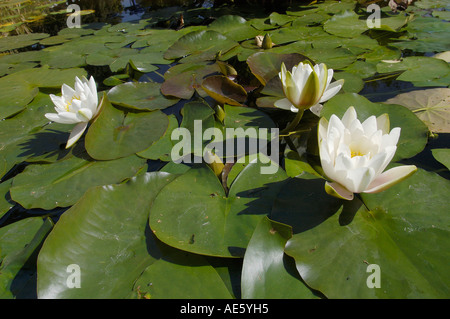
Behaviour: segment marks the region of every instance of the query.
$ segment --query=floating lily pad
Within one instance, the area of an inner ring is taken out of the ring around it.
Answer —
[[[351,38],[359,35],[368,29],[368,27],[365,19],[359,19],[359,16],[355,12],[351,11],[346,11],[342,13],[336,14],[331,18],[324,23],[324,30],[331,34],[343,37],[347,37]]]
[[[145,165],[145,160],[133,155],[132,156],[110,161],[95,161],[91,159],[86,159],[78,157],[72,157],[66,160],[51,164],[36,164],[27,166],[23,172],[14,177],[13,184],[10,191],[12,199],[28,209],[33,208],[40,208],[48,210],[58,207],[67,207],[73,205],[78,201],[88,188],[95,186],[113,183],[118,183],[133,176],[140,169]]]
[[[159,190],[172,180],[172,176],[166,173],[154,173],[142,175],[125,184],[102,186],[92,188],[69,210],[64,213],[47,239],[39,254],[38,265],[38,282],[37,289],[39,298],[129,298],[132,293],[134,283],[148,265],[159,259],[161,255],[159,245],[146,229],[149,208]],[[81,288],[71,289],[67,284],[70,275],[67,271],[68,266],[74,264],[79,265],[81,273]]]
[[[165,80],[161,87],[161,92],[166,95],[184,99],[190,99],[196,91],[202,97],[208,96],[201,87],[201,84],[206,76],[222,73],[218,64],[214,63],[215,64],[202,63],[192,64],[188,63],[186,64],[179,64],[172,67],[163,75]]]
[[[370,212],[358,200],[344,203],[340,210],[331,216],[320,216],[321,212],[316,207],[309,211],[297,209],[298,220],[294,227],[294,236],[288,241],[285,251],[296,260],[297,269],[302,277],[309,286],[320,291],[330,298],[444,298],[449,293],[446,257],[442,255],[442,251],[447,251],[448,245],[444,238],[448,235],[448,216],[441,214],[446,206],[445,193],[449,191],[449,182],[433,173],[429,173],[419,169],[413,176],[385,191],[378,194],[364,194],[363,199]],[[371,271],[368,265],[379,265],[380,288],[372,287]],[[323,195],[313,195],[318,203],[322,201]],[[311,185],[311,180],[304,180],[303,184]]]
[[[3,227],[0,230],[0,258],[1,262],[0,271],[0,298],[5,299],[27,299],[36,298],[35,286],[37,269],[36,268],[36,258],[40,248],[48,233],[52,230],[53,224],[49,218],[32,217],[18,221]]]
[[[357,93],[361,91],[364,87],[364,82],[361,77],[355,74],[344,72],[336,72],[333,77],[337,80],[344,79],[344,84],[342,88],[343,91],[349,93]]]
[[[178,128],[178,121],[175,115],[168,115],[169,123],[168,127],[164,134],[161,138],[146,149],[142,151],[137,153],[138,156],[145,158],[156,160],[160,160],[168,162],[171,161],[171,152],[174,146],[174,142],[172,140],[171,135],[173,131]]]
[[[234,181],[227,196],[222,186],[214,173],[207,167],[192,169],[176,179],[162,190],[158,195],[152,207],[150,215],[150,227],[158,238],[171,246],[191,252],[214,256],[233,257],[242,256],[254,230],[261,218],[270,212],[273,200],[278,192],[281,181],[285,179],[285,173],[281,169],[275,174],[260,174],[261,163],[249,163]],[[172,205],[167,206],[167,201],[170,196]]]
[[[166,115],[160,111],[134,113],[122,111],[112,106],[105,95],[102,101],[102,109],[100,114],[89,128],[85,141],[85,146],[87,151],[92,158],[99,160],[110,160],[129,156],[147,148],[154,142],[160,139],[164,134],[168,126],[168,119]]]
[[[446,148],[448,149],[432,149],[432,154],[434,158],[450,170],[450,149]]]
[[[308,49],[304,51],[304,54],[314,61],[316,63],[325,63],[328,68],[337,69],[343,69],[357,60],[357,56],[353,54],[350,50],[344,48],[326,49],[316,49]]]
[[[259,31],[251,26],[245,19],[239,16],[233,15],[223,15],[210,24],[209,23],[208,29],[216,31],[233,40],[237,41],[241,41],[253,38],[260,33]]]
[[[386,103],[403,105],[416,114],[428,127],[432,132],[443,133],[450,133],[450,88],[436,88],[434,89],[430,89],[417,91],[413,91],[397,95],[397,96],[386,101]]]
[[[230,50],[234,47],[238,45],[238,43],[213,30],[204,30],[200,31],[195,31],[185,35],[179,39],[165,52],[164,57],[169,60],[182,58],[180,62],[186,63],[190,62],[191,63],[200,62],[210,60],[214,60],[219,52],[223,54]]]
[[[11,36],[7,37],[0,38],[0,52],[4,51],[8,51],[21,48],[27,47],[37,43],[42,39],[49,37],[49,34],[43,33],[31,33],[31,34]]]
[[[178,102],[178,99],[171,98],[171,99],[165,97],[160,91],[161,84],[148,82],[130,82],[113,87],[108,93],[108,98],[111,103],[125,107],[140,110],[151,110],[149,111],[164,109]]]
[[[242,296],[244,299],[253,298],[272,299],[295,298],[305,299],[314,297],[312,292],[302,281],[295,268],[294,263],[284,255],[284,249],[286,242],[292,237],[292,230],[289,226],[274,222],[265,217],[261,219],[254,232],[245,253],[242,272]]]
[[[397,63],[385,62],[381,62],[377,64],[377,71],[380,73],[386,73],[400,71],[405,71],[398,76],[397,80],[413,82],[431,80],[446,76],[450,72],[450,68],[446,62],[440,59],[428,57],[413,56],[404,58],[401,62]]]

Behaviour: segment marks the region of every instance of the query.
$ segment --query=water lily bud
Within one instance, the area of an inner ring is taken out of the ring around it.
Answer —
[[[273,43],[269,34],[266,34],[263,39],[262,44],[262,48],[265,49],[271,49],[273,47]]]
[[[312,66],[309,62],[301,63],[293,67],[291,72],[287,71],[286,67],[283,62],[279,75],[284,93],[286,97],[275,102],[275,106],[279,108],[289,110],[296,113],[301,109],[302,110],[321,107],[321,104],[337,94],[342,87],[344,82],[343,79],[331,83],[333,75],[333,70],[326,67],[323,63]]]

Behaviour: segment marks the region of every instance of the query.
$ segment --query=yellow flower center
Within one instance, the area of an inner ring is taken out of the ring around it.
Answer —
[[[68,103],[67,101],[66,107],[66,111],[70,112],[68,111],[70,111],[70,107],[72,104],[73,100],[80,100],[80,97],[76,96],[73,96],[71,100]]]
[[[366,155],[359,150],[351,150],[351,158],[355,157],[356,156],[363,156]]]

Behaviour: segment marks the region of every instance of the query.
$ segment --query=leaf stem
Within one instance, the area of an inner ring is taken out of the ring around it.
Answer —
[[[290,122],[286,128],[280,132],[280,135],[285,135],[295,129],[303,117],[304,111],[303,109],[299,109],[299,110],[296,116],[292,122]]]

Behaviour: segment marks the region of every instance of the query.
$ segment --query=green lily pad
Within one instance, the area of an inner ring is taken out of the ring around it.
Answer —
[[[27,299],[36,298],[35,286],[36,280],[36,261],[39,250],[48,233],[52,230],[53,224],[49,218],[32,217],[18,221],[3,227],[0,230],[0,259],[1,263],[0,270],[0,299]]]
[[[321,112],[321,116],[325,116],[328,120],[332,114],[336,114],[340,119],[350,106],[354,106],[360,121],[363,121],[371,115],[379,116],[385,113],[389,114],[390,128],[401,127],[401,132],[399,141],[397,145],[397,150],[395,155],[393,161],[397,161],[405,158],[409,158],[417,154],[423,150],[427,142],[427,134],[428,130],[424,123],[417,118],[413,113],[403,106],[393,104],[373,103],[358,94],[351,93],[337,95],[328,101],[324,106]]]
[[[0,218],[2,218],[15,204],[11,199],[10,197],[9,190],[12,184],[12,179],[0,183]],[[0,252],[1,254],[1,249]]]
[[[211,169],[204,167],[191,169],[168,185],[159,193],[152,207],[150,218],[150,226],[156,236],[168,245],[191,252],[213,256],[232,257],[242,256],[254,229],[262,217],[270,212],[273,201],[285,176],[284,171],[280,170],[275,174],[262,175],[260,172],[261,164],[255,162],[247,165],[234,181],[227,196],[221,184]],[[170,197],[172,205],[166,204]]]
[[[22,48],[30,46],[37,43],[42,39],[49,37],[49,34],[43,33],[33,33],[29,34],[19,35],[14,36],[4,37],[0,39],[0,52],[13,50]]]
[[[1,176],[12,168],[23,161],[28,160],[32,157],[45,156],[45,157],[55,153],[60,150],[60,145],[65,144],[68,138],[71,126],[55,123],[48,124],[49,120],[43,114],[54,111],[54,105],[48,95],[39,92],[34,99],[25,110],[13,117],[0,122],[0,147],[2,150],[2,157],[4,160],[4,166],[0,164],[1,170]]]
[[[91,188],[76,204],[63,214],[41,249],[38,260],[38,298],[128,298],[132,295],[133,285],[147,266],[161,258],[160,245],[146,229],[149,209],[158,191],[174,178],[171,174],[164,173],[148,173],[135,178],[125,184],[102,186]],[[81,277],[81,287],[76,289],[67,286],[71,272],[67,270],[69,265],[78,265]]]
[[[27,166],[23,172],[14,177],[13,184],[10,190],[11,198],[15,201],[19,203],[25,208],[40,208],[48,210],[58,207],[67,207],[76,203],[90,187],[120,182],[131,177],[139,171],[145,164],[145,160],[133,155],[132,156],[110,161],[96,161],[78,157],[74,157],[52,164],[36,164]]]
[[[400,58],[401,56],[401,51],[398,49],[394,47],[382,46],[377,46],[373,48],[372,48],[370,52],[367,52],[363,54],[359,55],[359,57],[365,59],[366,62],[378,62],[384,60],[395,60]]]
[[[134,113],[122,111],[112,106],[105,95],[102,101],[102,110],[100,114],[89,128],[85,141],[85,146],[88,153],[91,157],[97,160],[111,160],[128,156],[141,151],[147,148],[153,143],[161,138],[166,131],[169,122],[167,116],[160,111]]]
[[[432,154],[435,159],[445,166],[450,170],[450,149],[432,149]]]
[[[202,89],[201,84],[206,76],[222,73],[218,63],[211,64],[205,63],[197,63],[193,64],[187,63],[185,64],[179,64],[172,67],[163,75],[165,80],[161,87],[161,91],[164,95],[171,96],[183,99],[190,99],[196,91],[202,97],[207,96],[207,93]]]
[[[357,75],[364,79],[372,76],[376,74],[377,70],[376,67],[376,63],[364,61],[357,60],[352,64],[343,69],[345,72]]]
[[[143,295],[147,295],[151,299],[228,299],[232,298],[224,282],[217,271],[211,266],[203,256],[186,253],[186,252],[175,251],[149,265],[133,286]],[[181,307],[180,314],[183,311]]]
[[[216,31],[222,34],[228,38],[237,41],[241,41],[253,38],[260,33],[259,31],[251,26],[245,19],[239,16],[233,15],[223,15],[208,25],[208,29]]]
[[[122,58],[126,56],[134,55],[138,53],[135,49],[126,48],[112,49],[108,49],[106,48],[94,53],[89,54],[86,58],[87,64],[97,66],[110,65],[116,61],[117,59]]]
[[[328,218],[316,218],[316,226],[304,228],[306,223],[294,225],[294,236],[287,243],[285,252],[296,260],[297,269],[302,277],[309,286],[320,291],[330,298],[444,298],[449,292],[449,280],[446,263],[447,242],[444,238],[448,235],[448,216],[441,214],[446,208],[445,194],[449,191],[449,182],[433,173],[429,173],[419,169],[413,176],[385,191],[378,194],[363,194],[363,201],[370,211],[358,200],[344,203],[339,211]],[[379,285],[373,287],[373,277],[377,275],[369,265],[378,265]],[[296,212],[304,218],[308,215],[321,214],[318,208],[308,212]],[[301,228],[295,233],[296,226]]]
[[[450,88],[436,88],[434,89],[430,89],[417,91],[413,91],[397,95],[397,96],[386,101],[386,103],[403,105],[416,114],[428,127],[430,131],[440,133],[450,133]]]
[[[303,283],[295,268],[294,263],[285,256],[284,251],[285,244],[292,236],[292,230],[289,226],[274,222],[265,217],[263,217],[255,229],[245,253],[241,277],[242,295],[242,299],[268,299],[301,298],[299,299],[313,298],[314,296],[310,289]]]
[[[398,76],[397,80],[414,82],[438,79],[447,75],[450,71],[450,67],[444,60],[428,57],[413,56],[404,58],[401,62],[396,63],[388,62],[381,62],[377,64],[377,71],[380,73],[386,73],[400,71],[405,71]]]
[[[328,68],[335,69],[342,69],[352,64],[357,60],[357,56],[349,50],[344,48],[326,49],[318,49],[314,48],[312,49],[308,49],[304,51],[304,54],[314,61],[316,63],[325,63]]]
[[[17,81],[6,81],[7,77],[5,77],[0,79],[0,95],[3,97],[0,101],[0,119],[4,119],[22,111],[34,98],[39,92],[38,88],[31,85],[24,84],[23,82]]]
[[[449,6],[448,2],[444,0],[418,0],[420,1],[416,1],[414,5],[420,8],[424,9],[443,8],[448,8]]]
[[[168,116],[169,122],[168,127],[164,135],[150,146],[144,150],[137,153],[138,156],[149,159],[156,160],[160,160],[168,162],[171,161],[171,152],[175,144],[172,140],[171,136],[173,131],[178,128],[178,121],[174,114]]]
[[[214,60],[219,52],[223,54],[235,47],[238,43],[215,31],[211,30],[203,30],[199,31],[194,31],[185,35],[179,39],[165,52],[164,57],[165,58],[170,60],[182,58],[180,62],[185,63],[191,62],[189,63],[201,62],[210,60]]]
[[[368,29],[368,27],[365,19],[359,19],[359,16],[355,12],[351,11],[344,11],[346,12],[336,14],[331,18],[324,23],[324,30],[331,34],[343,37],[351,38],[359,35]]]
[[[337,80],[344,79],[344,84],[342,88],[343,91],[347,93],[357,93],[361,91],[364,87],[364,82],[361,77],[355,74],[350,73],[346,72],[336,72],[333,77]]]
[[[108,98],[111,103],[128,108],[139,110],[148,110],[150,111],[164,109],[177,103],[180,100],[173,98],[166,98],[160,91],[161,84],[148,82],[130,82],[113,87],[108,93]]]

